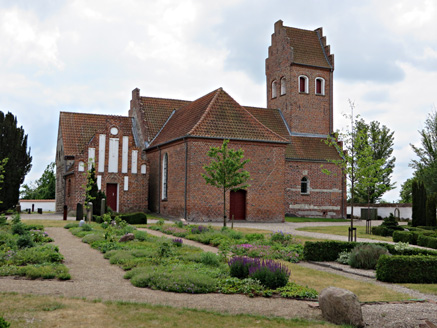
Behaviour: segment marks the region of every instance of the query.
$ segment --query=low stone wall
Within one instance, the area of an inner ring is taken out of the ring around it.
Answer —
[[[402,219],[411,219],[412,215],[412,204],[404,204],[398,203],[400,204],[389,203],[391,204],[370,204],[370,208],[377,209],[377,215],[383,218],[388,217],[392,212],[396,217],[395,211],[399,209],[399,217]],[[354,216],[358,218],[361,214],[361,209],[363,208],[367,209],[369,204],[354,204]],[[351,207],[352,206],[348,205],[347,210],[347,214],[350,215],[351,213]]]

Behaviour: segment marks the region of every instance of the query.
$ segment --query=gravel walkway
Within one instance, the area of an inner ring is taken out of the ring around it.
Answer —
[[[10,278],[0,278],[0,291],[12,291],[24,293],[55,295],[62,295],[68,297],[85,297],[89,299],[114,300],[122,300],[200,309],[204,309],[235,314],[242,313],[293,318],[298,317],[310,319],[321,319],[320,309],[309,306],[310,302],[280,299],[250,298],[240,295],[205,294],[199,295],[193,295],[170,293],[134,287],[129,281],[123,279],[124,271],[105,260],[100,252],[91,248],[72,235],[69,231],[62,228],[47,228],[46,230],[59,247],[61,252],[65,257],[65,264],[69,267],[73,280],[64,282],[56,281],[34,281]],[[423,303],[395,304],[391,303],[375,304],[366,304],[362,306],[363,316],[367,327],[377,328],[384,327],[418,327],[425,319],[437,324],[437,297],[433,295],[423,294],[398,285],[379,282],[372,278],[363,276],[348,272],[341,272],[331,267],[321,266],[316,263],[301,263],[301,265],[322,271],[327,271],[346,276],[353,279],[370,282],[378,286],[382,286],[406,293],[418,299],[425,299],[430,301]],[[347,240],[347,237],[315,233],[295,230],[306,226],[348,225],[348,222],[330,223],[319,222],[311,223],[259,223],[235,222],[233,227],[242,227],[284,232],[312,237],[336,240]],[[197,246],[207,251],[217,252],[216,248],[196,243],[188,240],[184,240],[185,244]],[[36,219],[60,219],[57,215],[41,216],[32,215]],[[158,232],[147,230],[151,235],[162,235]],[[365,222],[355,221],[354,225],[365,225]],[[376,242],[360,238],[359,241]],[[221,226],[221,223],[204,223]],[[372,224],[377,225],[377,221]]]

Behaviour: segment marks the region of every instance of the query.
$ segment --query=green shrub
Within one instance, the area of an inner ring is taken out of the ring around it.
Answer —
[[[340,252],[337,259],[336,258],[336,262],[343,264],[349,264],[350,256],[350,252]]]
[[[417,241],[417,245],[430,248],[437,249],[437,238],[420,234]]]
[[[173,292],[184,293],[204,293],[215,292],[217,288],[216,280],[205,274],[202,274],[183,266],[172,268],[172,272],[165,268],[161,266],[162,267],[144,267],[133,269],[125,275],[125,278],[130,279],[132,284],[137,287],[145,287]]]
[[[248,242],[259,241],[263,241],[265,238],[264,234],[258,233],[250,233],[252,234],[248,234],[244,237],[246,238]]]
[[[200,256],[200,262],[204,264],[204,265],[216,267],[220,265],[220,257],[217,255],[211,252],[202,252]]]
[[[387,249],[381,246],[373,244],[366,244],[364,245],[360,245],[354,248],[351,252],[349,259],[349,265],[354,268],[369,269],[375,269],[377,263],[380,256],[389,254]]]
[[[19,249],[34,247],[35,244],[32,237],[29,233],[25,233],[27,234],[20,235],[20,236],[17,240],[17,245]]]
[[[100,241],[104,240],[104,237],[100,234],[88,234],[82,238],[82,242],[89,244],[92,244],[93,242]]]
[[[394,231],[404,231],[403,227],[399,226],[399,225],[396,219],[393,214],[394,213],[390,213],[389,217],[385,218],[383,223],[379,226],[373,227],[372,230],[372,234],[384,236],[392,236]]]
[[[86,231],[88,232],[93,230],[92,226],[89,224],[84,224],[81,228],[82,231]]]
[[[9,328],[11,324],[5,320],[1,315],[0,317],[0,328]]]
[[[392,256],[382,255],[379,260],[376,269],[376,279],[385,282],[400,283],[437,283],[437,257],[431,256]]]
[[[241,240],[243,237],[243,233],[239,231],[231,230],[229,230],[228,233],[227,233],[230,238],[234,240]]]
[[[266,287],[261,284],[258,280],[250,278],[241,279],[234,277],[228,277],[223,279],[219,279],[218,286],[218,292],[224,294],[243,294],[247,295],[251,297],[256,296],[271,296],[266,294]]]
[[[75,222],[69,222],[71,223],[67,223],[64,227],[64,229],[76,228],[79,227],[79,224]]]
[[[228,263],[230,270],[230,275],[231,277],[235,277],[241,279],[248,278],[249,276],[249,268],[255,265],[260,263],[259,259],[255,259],[253,258],[236,256],[236,257],[231,258]]]
[[[118,250],[111,252],[111,255],[109,259],[111,264],[122,264],[130,260],[134,259],[134,256],[129,252],[131,251],[121,250]]]
[[[335,261],[338,257],[340,252],[350,252],[353,248],[359,244],[355,242],[327,241],[323,242],[312,242],[309,241],[305,242],[303,255],[305,260],[310,261]]]
[[[288,282],[284,287],[279,288],[275,291],[279,292],[280,296],[285,298],[302,299],[315,299],[319,296],[316,290],[305,286],[305,287],[292,282]]]
[[[125,221],[129,224],[147,224],[147,217],[145,213],[141,212],[136,212],[138,213],[132,213],[124,214],[120,215],[121,219]]]
[[[25,224],[21,222],[18,222],[13,224],[11,230],[12,234],[23,235],[27,233],[29,231],[26,228]]]
[[[13,264],[16,265],[38,264],[47,263],[56,263],[62,262],[63,256],[59,253],[59,249],[55,246],[50,244],[28,248],[23,249],[16,252],[13,258]]]
[[[287,283],[289,279],[290,273],[286,266],[285,266],[280,263],[270,260],[265,260],[256,265],[254,265],[249,268],[249,277],[253,279],[260,280],[261,284],[271,289],[276,289],[280,287],[284,287]]]
[[[148,237],[148,235],[146,231],[135,230],[133,233],[135,237],[138,241],[146,241]]]
[[[393,234],[393,241],[396,242],[401,242],[413,244],[413,233],[409,231],[394,231]]]

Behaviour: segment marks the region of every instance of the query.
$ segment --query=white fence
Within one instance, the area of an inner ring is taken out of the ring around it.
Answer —
[[[412,208],[411,204],[370,204],[370,208],[377,209],[377,215],[383,218],[387,217],[392,213],[397,216],[396,212],[399,210],[399,217],[402,219],[411,219],[412,215]],[[367,209],[369,204],[354,204],[354,217],[360,217],[362,208]],[[350,215],[351,213],[351,208],[348,204],[347,210],[347,214]]]

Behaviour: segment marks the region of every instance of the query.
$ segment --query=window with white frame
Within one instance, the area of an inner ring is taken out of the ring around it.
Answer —
[[[301,194],[309,194],[309,179],[307,177],[303,177],[301,180]]]
[[[271,92],[272,98],[276,98],[277,96],[277,82],[275,79],[272,83],[272,94]]]
[[[168,157],[167,153],[165,153],[162,162],[162,200],[166,200],[168,195]]]
[[[280,94],[281,96],[286,94],[286,81],[285,77],[282,77],[280,81]]]
[[[299,92],[302,93],[308,93],[309,91],[309,85],[308,81],[309,81],[307,76],[303,75],[302,75],[298,77],[299,88]]]
[[[318,95],[325,95],[325,80],[322,78],[321,77],[317,77],[315,80],[315,93]]]

